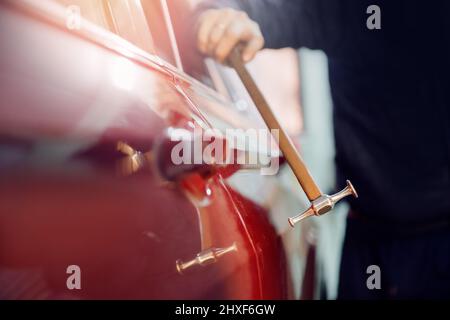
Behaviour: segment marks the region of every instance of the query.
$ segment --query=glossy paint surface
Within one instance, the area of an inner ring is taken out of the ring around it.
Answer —
[[[217,104],[226,104],[196,82],[172,72],[156,59],[137,58],[132,46],[113,37],[107,40],[109,47],[104,45],[105,39],[86,39],[42,18],[40,14],[9,3],[0,5],[1,48],[0,53],[0,299],[282,299],[288,296],[284,250],[280,239],[271,225],[265,210],[230,188],[221,172],[213,170],[207,175],[195,170],[180,173],[173,181],[166,181],[156,165],[161,156],[155,148],[170,128],[208,128],[212,123],[183,91],[188,89],[190,97],[201,96]],[[177,261],[189,261],[205,250],[233,246],[233,250],[204,266],[194,266],[180,273],[177,269]],[[65,272],[70,264],[81,267],[82,290],[69,290],[65,282],[70,275]]]

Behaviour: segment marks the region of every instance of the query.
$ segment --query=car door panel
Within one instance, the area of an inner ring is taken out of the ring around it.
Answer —
[[[0,6],[0,22],[2,42],[0,57],[2,102],[0,122],[0,283],[7,284],[0,288],[0,298],[127,299],[277,299],[286,297],[286,273],[283,248],[263,209],[230,188],[219,172],[207,177],[194,170],[174,181],[165,180],[154,164],[160,155],[154,148],[169,128],[186,127],[187,122],[201,128],[205,116],[176,88],[179,81],[189,83],[188,77],[179,78],[155,58],[147,59],[143,55],[136,59],[136,51],[129,45],[109,39],[107,45],[92,38],[77,34],[30,14],[34,10],[9,4]],[[70,290],[67,286],[67,266],[76,265],[81,269],[81,290]],[[204,264],[194,262],[221,248],[227,251]],[[179,265],[192,260],[193,264],[180,272]],[[45,10],[44,0],[39,6]]]

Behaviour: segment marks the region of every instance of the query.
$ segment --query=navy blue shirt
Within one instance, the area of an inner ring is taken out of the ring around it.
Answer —
[[[345,186],[345,179],[350,179],[358,190],[360,198],[350,203],[355,210],[369,218],[398,224],[433,222],[450,219],[450,49],[450,1],[380,0],[220,0],[212,6],[229,6],[245,10],[251,18],[259,23],[268,48],[303,47],[323,50],[329,58],[329,73],[334,109],[334,122],[338,186]],[[381,8],[381,30],[368,30],[366,23],[368,18],[367,7],[375,3]]]

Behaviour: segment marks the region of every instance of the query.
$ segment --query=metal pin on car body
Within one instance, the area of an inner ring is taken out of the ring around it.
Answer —
[[[210,248],[197,254],[195,258],[189,261],[185,262],[181,260],[176,260],[176,268],[179,274],[183,274],[184,271],[194,266],[206,266],[217,262],[219,258],[232,252],[236,252],[238,251],[236,242],[232,244],[232,245],[226,248]]]

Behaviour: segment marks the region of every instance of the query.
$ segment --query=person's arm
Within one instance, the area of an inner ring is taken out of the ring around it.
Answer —
[[[212,0],[202,3],[199,7],[200,14],[197,24],[197,47],[204,53],[212,56],[223,62],[236,44],[241,41],[246,47],[243,56],[245,61],[251,60],[254,56],[264,45],[268,48],[274,48],[291,47],[295,48],[304,47],[326,49],[336,37],[336,21],[338,10],[334,1],[314,0]]]

